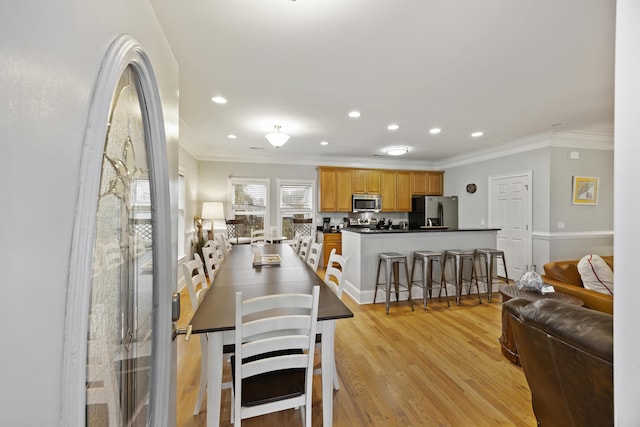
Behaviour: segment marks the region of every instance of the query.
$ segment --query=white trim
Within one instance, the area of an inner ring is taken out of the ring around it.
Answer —
[[[614,237],[614,230],[600,230],[598,231],[574,232],[533,232],[532,235],[535,240],[551,241],[556,240],[565,240],[588,239],[607,237]]]
[[[276,196],[277,200],[276,205],[276,222],[277,231],[278,235],[282,236],[282,221],[280,204],[281,200],[281,185],[307,185],[311,186],[312,192],[311,205],[310,212],[311,218],[314,218],[316,205],[314,202],[317,200],[317,193],[316,180],[296,179],[282,179],[278,178],[276,181]]]
[[[121,35],[116,38],[109,47],[103,59],[92,96],[83,146],[69,266],[63,352],[62,383],[60,397],[60,425],[76,427],[85,426],[87,341],[88,315],[90,306],[91,274],[95,239],[96,215],[104,142],[114,89],[126,68],[130,65],[135,69],[139,85],[138,90],[143,110],[145,133],[148,137],[147,150],[151,179],[151,190],[155,196],[153,265],[154,269],[154,327],[152,380],[150,402],[152,425],[174,426],[175,420],[175,392],[171,393],[175,378],[175,366],[171,369],[172,360],[175,356],[175,349],[171,351],[171,322],[166,320],[171,318],[171,306],[170,295],[175,286],[176,276],[171,251],[172,232],[166,142],[160,97],[150,60],[138,42],[128,35]]]
[[[265,207],[264,226],[268,227],[270,223],[270,212],[271,208],[270,203],[270,198],[271,186],[270,188],[271,178],[250,178],[229,176],[227,182],[227,193],[229,198],[226,203],[229,213],[233,213],[232,195],[233,191],[233,183],[256,183],[265,184],[266,188],[265,199]],[[227,212],[225,212],[225,218],[226,216]]]

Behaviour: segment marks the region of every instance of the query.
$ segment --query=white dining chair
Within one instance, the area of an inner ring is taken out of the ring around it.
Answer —
[[[202,252],[204,260],[204,264],[207,274],[209,278],[209,286],[212,286],[214,281],[215,275],[220,267],[220,261],[217,253],[215,249],[213,244],[209,245],[205,245],[202,249]]]
[[[262,244],[266,243],[267,236],[264,229],[259,229],[257,230],[251,230],[251,243],[252,245],[257,244]]]
[[[309,267],[315,272],[317,271],[320,262],[320,258],[322,251],[323,244],[316,242],[312,242],[309,247],[309,253],[306,262]]]
[[[330,254],[324,278],[324,282],[336,295],[341,300],[344,287],[344,275],[346,271],[349,259],[349,257],[340,255],[336,253],[335,247]],[[334,390],[339,390],[340,388],[337,370],[334,359],[332,370],[334,370],[333,377]],[[321,349],[321,336],[319,333],[316,337],[316,348]],[[321,368],[314,370],[314,374],[317,375],[321,374]]]
[[[310,246],[313,240],[313,238],[309,236],[307,237],[303,237],[300,243],[300,248],[298,252],[299,255],[302,260],[306,262],[306,260],[308,256]]]
[[[315,285],[310,294],[276,294],[244,300],[242,292],[236,292],[236,304],[235,337],[236,353],[232,360],[232,370],[234,377],[232,393],[232,421],[235,427],[241,427],[241,420],[264,414],[296,408],[302,409],[302,416],[306,427],[312,427],[312,404],[314,347],[317,325],[319,286]]]
[[[195,312],[207,291],[208,287],[207,281],[203,270],[203,266],[199,254],[194,254],[194,260],[189,261],[181,264],[182,269],[187,288],[189,294],[193,312]],[[199,334],[200,338],[201,354],[201,370],[199,382],[199,388],[194,410],[194,415],[199,414],[207,384],[207,370],[208,348],[207,334]]]

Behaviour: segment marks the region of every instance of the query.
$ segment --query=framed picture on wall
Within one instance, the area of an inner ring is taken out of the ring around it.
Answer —
[[[588,177],[574,176],[573,179],[572,204],[577,205],[598,205],[599,181],[599,177]]]

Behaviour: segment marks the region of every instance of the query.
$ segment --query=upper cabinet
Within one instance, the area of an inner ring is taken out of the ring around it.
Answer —
[[[319,204],[321,212],[352,212],[352,194],[380,194],[382,199],[382,212],[411,212],[411,195],[443,195],[443,171],[418,171],[367,169],[356,169],[337,167],[318,167],[319,175]]]
[[[351,169],[339,168],[327,168],[321,167],[319,170],[319,201],[320,211],[325,212],[351,212],[352,191],[351,187],[352,181],[352,176]]]
[[[381,194],[381,171],[377,170],[359,169],[352,169],[352,190],[354,194]]]
[[[382,212],[407,212],[411,211],[411,171],[402,171],[384,170],[380,172],[382,207]]]
[[[443,195],[443,172],[439,171],[413,171],[411,174],[411,195],[431,195],[438,196]]]

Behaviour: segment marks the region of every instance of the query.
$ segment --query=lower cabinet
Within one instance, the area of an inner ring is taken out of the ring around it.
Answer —
[[[341,254],[341,233],[324,233],[322,264],[323,269],[327,267],[328,262],[332,249],[336,249],[336,254]]]

